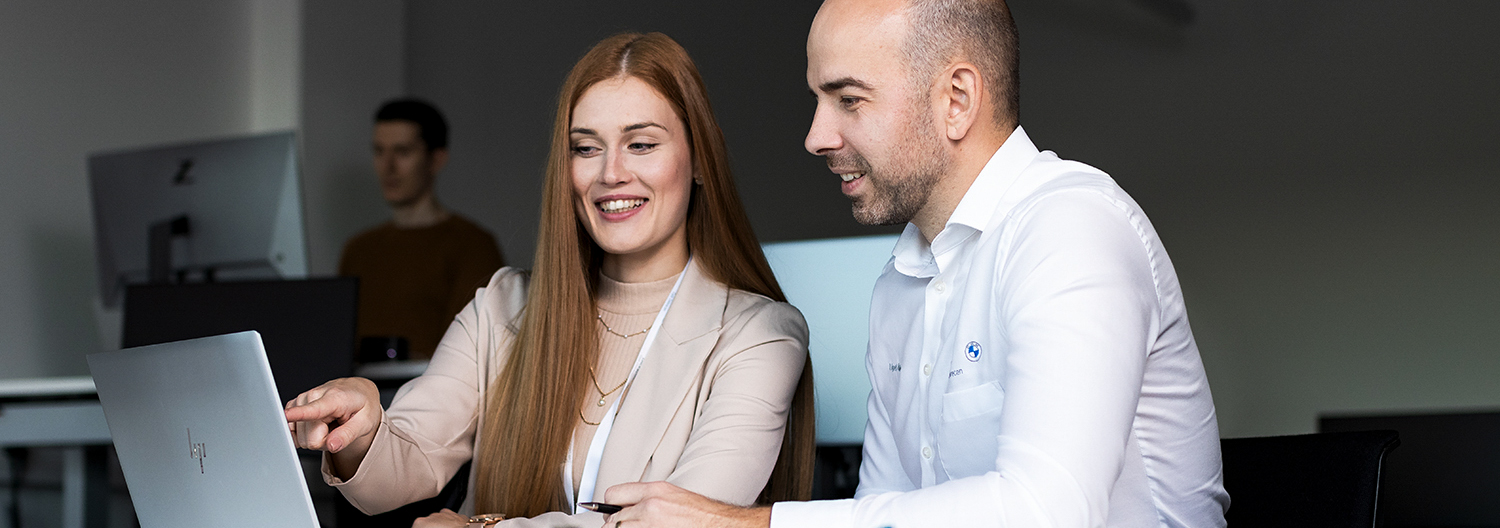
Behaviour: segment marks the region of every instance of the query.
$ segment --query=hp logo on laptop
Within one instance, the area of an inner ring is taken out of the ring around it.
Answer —
[[[187,428],[188,442],[190,450],[190,458],[197,460],[200,466],[200,474],[204,474],[204,465],[203,460],[206,456],[206,443],[193,443],[191,436],[191,430]]]

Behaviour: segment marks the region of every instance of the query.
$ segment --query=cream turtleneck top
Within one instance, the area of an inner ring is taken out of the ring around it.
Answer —
[[[644,343],[646,335],[677,279],[677,274],[658,281],[642,283],[622,283],[601,274],[597,296],[600,321],[596,321],[600,342],[600,355],[594,370],[594,383],[589,386],[578,414],[583,418],[575,426],[571,483],[576,497],[581,480],[588,451],[597,427],[616,399],[621,397],[625,391],[622,387]]]

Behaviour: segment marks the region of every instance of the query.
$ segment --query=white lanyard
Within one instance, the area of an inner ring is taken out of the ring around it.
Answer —
[[[686,274],[686,266],[666,299],[647,335],[621,392],[602,419],[595,432],[589,448],[579,486],[578,497],[574,498],[572,482],[574,442],[576,438],[571,439],[565,464],[563,470],[563,481],[568,502],[572,505],[574,514],[579,513],[578,503],[593,501],[602,454],[621,402],[639,371],[648,352],[662,325],[669,308],[673,302]]]

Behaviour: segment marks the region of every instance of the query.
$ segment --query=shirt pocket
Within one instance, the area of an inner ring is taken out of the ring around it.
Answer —
[[[941,429],[938,434],[940,461],[950,480],[978,475],[994,470],[998,449],[999,418],[1005,396],[996,381],[985,384],[944,394]]]

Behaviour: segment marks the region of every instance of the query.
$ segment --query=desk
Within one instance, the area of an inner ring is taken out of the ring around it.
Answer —
[[[405,360],[403,361],[388,361],[358,364],[354,371],[355,376],[367,378],[380,384],[384,383],[394,383],[398,386],[403,383],[423,374],[428,366],[428,361],[422,360]]]
[[[63,498],[62,527],[67,528],[104,526],[107,521],[108,485],[104,462],[105,447],[112,443],[108,427],[91,376],[0,380],[0,448],[31,447],[61,447],[63,451]]]
[[[28,379],[0,379],[0,448],[60,447],[63,452],[62,528],[103,527],[108,521],[108,479],[105,462],[106,447],[112,444],[110,433],[92,378],[87,376]],[[381,387],[385,404],[402,383],[422,374],[427,366],[427,361],[400,361],[360,365],[355,374],[374,380]]]

